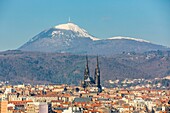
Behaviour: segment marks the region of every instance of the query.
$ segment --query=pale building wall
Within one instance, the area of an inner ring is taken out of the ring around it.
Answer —
[[[0,101],[0,113],[7,113],[7,109],[8,101]]]

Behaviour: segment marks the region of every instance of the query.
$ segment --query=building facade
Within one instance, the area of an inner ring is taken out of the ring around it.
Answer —
[[[8,101],[4,100],[0,100],[0,113],[7,113],[7,109]]]

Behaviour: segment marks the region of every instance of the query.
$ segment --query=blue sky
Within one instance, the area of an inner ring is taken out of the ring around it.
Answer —
[[[157,44],[165,45],[170,47],[170,0],[26,0],[0,0],[0,51],[11,49],[15,49],[22,45],[34,36],[43,30],[59,24],[66,23],[68,22],[68,17],[71,16],[71,21],[85,29],[91,34],[97,37],[102,38],[109,38],[115,36],[126,36],[130,37],[139,38],[150,41]]]

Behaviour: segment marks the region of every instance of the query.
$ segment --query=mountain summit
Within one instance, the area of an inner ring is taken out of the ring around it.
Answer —
[[[82,28],[81,28],[77,25],[73,23],[70,23],[70,22],[66,24],[61,24],[57,26],[56,26],[53,28],[64,30],[69,30],[75,32],[73,33],[77,33],[76,36],[79,37],[87,37],[92,39],[93,40],[99,40],[99,39],[92,36],[88,34],[88,32]]]
[[[102,40],[91,35],[85,30],[77,25],[73,23],[69,22],[69,23],[57,25],[47,30],[45,30],[41,32],[31,39],[29,41],[19,48],[19,50],[28,51],[52,52],[66,53],[81,54],[86,54],[97,55],[95,54],[102,55],[111,55],[116,53],[129,52],[142,52],[154,50],[165,50],[169,49],[165,47],[160,45],[153,44],[148,41],[145,40],[128,37],[114,37]]]

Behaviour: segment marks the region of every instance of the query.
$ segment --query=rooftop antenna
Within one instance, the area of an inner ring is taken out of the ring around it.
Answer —
[[[68,19],[69,24],[71,21],[70,16]]]

